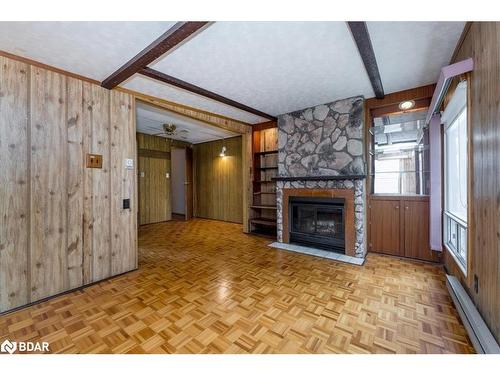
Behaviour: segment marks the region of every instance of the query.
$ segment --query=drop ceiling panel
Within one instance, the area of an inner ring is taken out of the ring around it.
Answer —
[[[230,137],[238,136],[239,134],[209,125],[174,113],[163,109],[140,102],[136,104],[137,131],[146,134],[155,134],[163,132],[163,124],[167,123],[176,125],[177,130],[176,135],[169,137],[170,138],[185,141],[193,144],[217,140]]]
[[[269,121],[268,119],[258,116],[249,113],[202,96],[195,94],[189,92],[147,77],[136,74],[132,77],[128,81],[121,85],[126,88],[166,100],[214,113],[221,115],[251,124]]]
[[[437,82],[441,67],[448,65],[456,45],[464,27],[465,22],[368,22],[367,24],[377,61],[385,93],[395,92]]]
[[[155,69],[235,100],[272,115],[277,115],[301,109],[310,106],[356,95],[373,96],[373,92],[355,45],[345,22],[217,22],[177,49],[150,66]]]
[[[176,22],[0,22],[0,49],[27,58],[100,81],[104,79],[133,57],[172,26]]]

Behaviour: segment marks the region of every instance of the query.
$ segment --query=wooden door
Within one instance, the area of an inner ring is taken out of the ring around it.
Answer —
[[[403,200],[404,220],[404,256],[407,257],[431,261],[438,261],[437,254],[430,249],[429,238],[429,200]]]
[[[166,173],[170,173],[170,169],[169,160],[163,158],[145,157],[139,157],[139,223],[141,225],[166,221],[171,219],[170,202],[170,191],[169,180]]]
[[[371,198],[370,203],[371,207],[370,212],[370,251],[393,255],[403,255],[402,247],[401,234],[400,201],[393,199],[378,199]]]
[[[185,219],[188,220],[192,219],[193,215],[193,153],[192,148],[186,146],[185,151],[185,169],[186,167],[185,174]]]

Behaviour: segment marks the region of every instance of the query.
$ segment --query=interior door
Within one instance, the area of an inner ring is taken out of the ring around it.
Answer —
[[[401,236],[400,200],[392,200],[376,199],[372,198],[370,201],[370,251],[392,255],[403,256]]]
[[[163,158],[145,157],[139,157],[139,221],[140,225],[154,223],[171,220],[170,189],[169,180],[166,175],[170,173],[170,167],[169,160]]]
[[[190,220],[193,216],[193,152],[191,147],[186,147],[185,150],[185,169],[186,167],[185,176],[185,220]]]

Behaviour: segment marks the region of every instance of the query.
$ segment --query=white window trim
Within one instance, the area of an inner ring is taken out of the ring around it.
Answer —
[[[469,234],[468,231],[468,223],[459,218],[447,211],[447,198],[446,194],[447,190],[447,164],[445,159],[444,166],[444,204],[443,217],[444,239],[443,243],[448,252],[452,257],[459,268],[463,273],[466,278],[468,275],[467,269],[470,261],[468,251]],[[467,81],[463,81],[458,84],[452,97],[441,116],[441,121],[444,125],[444,150],[443,154],[445,158],[447,154],[446,145],[446,131],[448,128],[464,110],[467,110]],[[464,265],[460,260],[455,250],[448,246],[448,232],[447,217],[452,219],[464,227],[465,227],[467,235],[467,250],[466,264]],[[469,165],[467,165],[467,171],[469,174]],[[468,133],[466,137],[470,137]],[[468,148],[466,152],[470,152]],[[469,126],[467,123],[467,130]]]

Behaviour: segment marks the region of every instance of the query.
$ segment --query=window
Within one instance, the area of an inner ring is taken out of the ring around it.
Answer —
[[[468,143],[466,82],[462,82],[458,86],[443,114],[442,119],[444,126],[444,162],[445,166],[444,213],[444,242],[446,247],[453,255],[463,272],[467,274],[467,226],[468,204],[468,154],[467,147]]]
[[[372,166],[373,176],[372,193],[377,194],[424,195],[429,193],[429,143],[428,130],[425,124],[426,110],[405,112],[374,118],[374,125],[370,130],[372,136]]]

